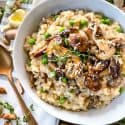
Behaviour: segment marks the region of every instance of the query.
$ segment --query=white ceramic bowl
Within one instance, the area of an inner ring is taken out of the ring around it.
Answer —
[[[46,1],[42,2],[32,10],[31,11],[25,19],[20,28],[19,29],[14,45],[13,60],[14,58],[14,66],[18,77],[22,84],[24,88],[28,93],[34,101],[46,111],[52,115],[60,119],[74,123],[80,124],[91,125],[102,125],[115,122],[115,121],[119,120],[125,116],[125,94],[114,100],[111,104],[106,107],[102,109],[97,109],[91,110],[87,112],[74,112],[66,111],[48,104],[40,100],[40,99],[31,88],[29,82],[30,82],[27,75],[25,68],[25,53],[23,49],[24,40],[26,36],[33,32],[37,27],[42,17],[60,10],[69,9],[81,8],[82,9],[87,9],[98,12],[102,12],[107,16],[112,18],[117,21],[121,24],[124,29],[125,27],[125,16],[123,12],[118,9],[114,6],[108,3],[103,0],[44,0]]]

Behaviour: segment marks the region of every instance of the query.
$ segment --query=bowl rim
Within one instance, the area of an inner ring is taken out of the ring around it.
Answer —
[[[16,44],[18,41],[18,35],[21,31],[22,33],[22,27],[25,23],[25,22],[27,19],[32,13],[32,12],[38,8],[43,4],[46,4],[44,3],[55,1],[53,0],[44,0],[42,1],[31,9],[29,13],[28,13],[26,17],[20,26],[18,30],[18,32],[15,39],[13,46],[13,52],[12,54],[14,66],[17,76],[17,78],[21,81],[23,88],[24,86],[25,92],[26,90],[28,94],[34,102],[35,102],[40,106],[47,112],[52,115],[58,118],[68,122],[70,121],[72,123],[81,124],[81,121],[67,117],[69,115],[66,115],[62,117],[62,115],[67,114],[64,112],[68,112],[66,111],[61,109],[57,107],[51,105],[44,102],[34,93],[33,94],[33,90],[30,88],[31,89],[27,89],[25,88],[29,88],[28,85],[23,83],[24,80],[21,78],[19,73],[18,72],[18,66],[19,68],[16,58],[17,54],[16,49]],[[112,8],[118,11],[125,16],[125,13],[115,6],[111,4],[106,1],[102,0],[97,0],[99,1],[103,2],[102,3],[110,5]],[[110,119],[103,124],[109,124],[113,122],[115,122],[119,120],[125,116],[125,112],[123,113],[122,114],[122,115],[118,117],[114,117],[116,118],[114,120]],[[86,123],[86,125],[91,125],[91,122],[87,122],[89,123]],[[95,125],[99,125],[98,123],[96,124],[92,124]],[[60,112],[64,111],[63,112],[63,113]],[[67,111],[69,112],[71,111]]]

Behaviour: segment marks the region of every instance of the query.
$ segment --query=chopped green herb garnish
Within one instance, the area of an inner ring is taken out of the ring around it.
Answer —
[[[60,27],[59,32],[63,32],[65,29],[65,27]]]
[[[88,21],[84,19],[80,21],[80,28],[87,27],[88,25]]]
[[[66,102],[67,98],[65,96],[61,96],[58,101],[59,101],[60,104],[64,104]]]
[[[4,102],[6,103],[3,103],[4,108],[8,109],[10,112],[10,113],[14,113],[14,109],[12,105],[11,106],[8,102]]]
[[[3,112],[3,108],[0,104],[0,116]]]
[[[0,106],[4,106],[2,107],[10,111],[10,113],[14,113],[14,109],[13,106],[8,103],[9,102],[4,102],[0,101]]]
[[[16,125],[21,125],[21,122],[20,117],[17,117],[16,120]]]
[[[42,55],[42,59],[41,60],[42,64],[48,64],[48,55],[45,53],[46,54]]]
[[[83,63],[85,63],[90,55],[90,52],[88,51],[85,53],[81,53],[77,50],[71,50],[72,53],[77,56],[81,58],[79,59],[81,59]]]
[[[121,53],[120,48],[117,48],[115,54],[116,55],[121,57]]]
[[[36,111],[34,109],[34,105],[32,103],[30,106],[30,110],[32,111]]]
[[[68,46],[69,44],[67,37],[66,39],[65,37],[64,42],[65,46]]]
[[[57,75],[56,71],[51,71],[50,73],[50,77],[56,77]]]
[[[23,117],[23,122],[28,122],[29,118],[29,114],[25,115]]]
[[[121,95],[124,91],[125,93],[125,88],[123,87],[121,87],[120,89],[120,93]]]
[[[36,39],[34,38],[30,38],[29,40],[28,38],[28,42],[30,45],[34,45],[36,43]]]
[[[47,32],[44,34],[44,38],[45,40],[49,38],[50,36],[51,38],[51,34]]]
[[[58,64],[60,62],[65,63],[67,61],[68,57],[66,56],[62,56],[58,57]]]
[[[101,23],[108,25],[110,25],[112,22],[112,20],[107,17],[104,17],[101,19]]]
[[[119,26],[117,28],[116,26],[116,31],[120,33],[123,33],[123,29]]]
[[[65,77],[62,77],[61,80],[63,83],[67,83],[68,81],[69,80]]]
[[[67,61],[69,56],[63,55],[65,56],[60,56],[56,57],[58,56],[52,57],[54,58],[49,61],[59,64],[57,65],[62,65],[63,64],[67,62],[65,61]]]
[[[75,22],[72,18],[70,21],[69,19],[69,22],[70,26],[74,26]]]
[[[2,18],[4,13],[4,8],[1,8],[0,6],[0,22]]]

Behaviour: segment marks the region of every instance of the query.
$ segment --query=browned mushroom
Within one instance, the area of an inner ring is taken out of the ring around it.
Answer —
[[[30,71],[29,73],[30,85],[32,89],[34,86],[35,79],[34,76]]]
[[[85,31],[89,38],[91,40],[95,41],[96,39],[100,39],[104,36],[103,35],[101,28],[95,23],[91,23],[93,24],[89,26]]]
[[[47,48],[46,44],[45,46],[44,46],[35,52],[31,54],[33,55],[33,56],[37,58],[38,57],[42,55],[43,52],[44,54],[44,52]]]
[[[122,46],[125,46],[125,40],[121,38],[115,38],[117,39],[113,39],[112,42],[113,43],[114,43],[116,47],[121,47],[122,49]]]
[[[89,39],[93,40],[92,35],[93,37],[93,29],[89,27],[85,30],[85,31]]]
[[[99,82],[99,78],[97,74],[89,74],[85,79],[84,84],[86,87],[93,91],[97,91],[100,90],[101,87],[101,83]]]
[[[102,60],[107,60],[111,58],[115,53],[116,52],[116,48],[112,45],[110,41],[106,41],[101,39],[100,40],[96,40],[96,42],[95,40],[97,47],[98,45],[99,51],[96,55],[96,57]]]
[[[78,33],[79,29],[74,27],[72,27],[71,29],[70,27],[70,32],[73,33]]]
[[[71,30],[69,29],[67,29],[62,32],[60,34],[61,37],[68,37],[71,32]]]
[[[104,61],[99,61],[94,67],[93,65],[93,69],[92,67],[93,71],[98,72],[104,71],[107,67],[108,68],[110,61],[108,60],[102,60]]]
[[[82,64],[79,58],[80,57],[74,56],[73,55],[72,59],[71,59],[66,62],[65,69],[65,74],[67,78],[73,79],[80,75],[83,69]]]
[[[114,88],[112,87],[118,87],[121,83],[121,78],[116,78],[118,79],[112,79],[107,82],[107,86],[110,87]]]
[[[97,72],[95,73],[99,72],[97,73],[104,71],[107,67],[107,70],[110,62],[109,60],[97,60],[97,58],[93,57],[92,57],[90,58],[89,59],[87,63],[89,73],[93,72]]]
[[[99,26],[95,27],[97,28],[95,32],[95,36],[97,39],[101,39],[103,36],[102,30]]]
[[[1,87],[0,88],[0,94],[7,94],[7,92],[5,88]]]
[[[117,79],[119,77],[120,73],[120,63],[116,60],[113,58],[111,58],[109,69],[109,71],[113,79]]]
[[[69,40],[69,44],[73,47],[77,49],[81,52],[86,52],[87,48],[88,50],[89,44],[88,39],[87,38],[85,34],[85,33],[81,35],[82,34],[76,33],[72,33],[71,35],[70,33]]]
[[[17,32],[17,29],[9,29],[11,30],[7,30],[5,33],[5,37],[8,41],[13,40],[14,40],[15,37]]]
[[[16,120],[17,116],[16,118],[16,114],[4,113],[0,115],[0,119],[1,118],[9,120]]]

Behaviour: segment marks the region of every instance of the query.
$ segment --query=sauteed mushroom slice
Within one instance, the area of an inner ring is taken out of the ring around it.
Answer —
[[[85,31],[89,38],[91,40],[95,41],[97,39],[101,39],[103,36],[102,30],[101,29],[96,23],[92,23]]]
[[[99,78],[97,74],[89,74],[85,79],[84,85],[88,88],[93,91],[97,91],[100,90],[101,86],[101,84],[99,80]]]
[[[5,88],[1,87],[0,88],[0,94],[7,94],[7,92]]]
[[[113,79],[117,79],[119,77],[120,73],[120,63],[116,60],[113,58],[111,58],[110,66],[109,67],[109,71]]]
[[[99,61],[93,68],[94,71],[99,72],[103,71],[107,68],[108,68],[110,61],[108,60],[101,60],[103,61]]]
[[[9,120],[15,120],[17,118],[16,114],[4,113],[0,115],[0,119],[1,118]]]
[[[102,60],[106,60],[111,58],[114,54],[116,50],[114,46],[109,42],[111,41],[97,40],[96,41],[96,45],[98,46],[99,50],[99,51],[96,55],[96,57]]]
[[[80,33],[82,34],[78,33],[74,33],[70,34],[69,39],[69,45],[73,47],[81,52],[86,52],[87,48],[88,50],[89,45],[88,38],[84,32]]]
[[[88,62],[88,64],[87,62],[89,72],[101,72],[108,68],[109,64],[110,64],[110,60],[98,60],[97,58],[93,57],[91,57]]]
[[[61,37],[69,37],[70,32],[71,33],[70,29],[67,29],[62,32],[60,34]]]
[[[65,69],[65,73],[67,74],[65,74],[67,78],[73,79],[77,76],[81,74],[83,67],[82,68],[82,63],[79,58],[80,57],[75,56],[73,57],[71,57],[73,58],[69,60],[66,62]]]
[[[71,27],[73,28],[66,29],[58,35],[62,36],[60,37],[69,37],[69,34],[72,33],[78,33],[79,29],[78,31],[78,28]]]
[[[37,58],[38,57],[42,55],[43,52],[44,54],[44,52],[47,48],[46,44],[45,46],[44,46],[35,52],[34,51],[33,56]]]
[[[124,40],[121,38],[115,38],[117,39],[113,39],[112,42],[114,44],[116,45],[114,46],[121,48],[125,47],[125,40]]]
[[[110,87],[115,88],[113,87],[118,87],[121,83],[121,78],[116,78],[118,79],[112,79],[107,82],[107,86]]]
[[[103,38],[103,34],[101,28],[98,26],[97,25],[95,32],[95,34],[94,34],[96,38],[96,39],[100,39]]]

